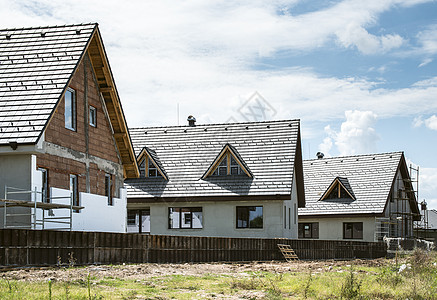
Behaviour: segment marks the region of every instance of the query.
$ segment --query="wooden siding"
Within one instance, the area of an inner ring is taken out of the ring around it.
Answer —
[[[54,231],[44,230],[0,229],[0,266],[23,266],[56,265],[60,259],[63,264],[68,264],[71,252],[77,265],[96,264],[142,263],[171,263],[204,262],[258,261],[285,260],[276,244],[290,244],[300,259],[343,259],[384,257],[387,253],[385,244],[373,242],[339,241],[307,240],[230,238],[167,236],[115,233]]]

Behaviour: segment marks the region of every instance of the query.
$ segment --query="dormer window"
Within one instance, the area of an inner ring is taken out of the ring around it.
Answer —
[[[337,199],[347,199],[356,200],[356,199],[351,187],[347,178],[339,177],[338,177],[334,179],[334,180],[323,195],[320,200]]]
[[[158,172],[158,168],[157,168],[149,157],[145,157],[141,162],[139,165],[140,173],[140,177],[157,177],[162,175]],[[146,167],[147,165],[147,169]]]
[[[138,157],[139,165],[140,177],[162,177],[167,180],[168,180],[167,176],[161,164],[155,151],[154,151],[146,147],[143,149]]]
[[[239,175],[246,175],[249,177],[253,177],[250,171],[238,153],[236,149],[229,144],[226,144],[222,150],[213,162],[210,167],[202,177],[204,179],[209,176],[216,176]]]

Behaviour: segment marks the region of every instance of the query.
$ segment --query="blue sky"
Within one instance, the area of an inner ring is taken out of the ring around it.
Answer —
[[[3,28],[98,22],[103,38],[128,122],[130,127],[185,124],[187,115],[193,114],[199,123],[272,119],[301,118],[304,158],[314,158],[317,151],[322,151],[328,156],[404,151],[409,163],[420,165],[420,200],[426,199],[430,207],[437,209],[437,88],[437,2],[422,0],[379,0],[311,1],[307,0],[237,1],[140,1],[96,1],[80,0],[67,2],[58,0],[0,0],[0,22]],[[247,101],[255,92],[259,93],[269,111],[256,117],[248,113],[255,102]]]

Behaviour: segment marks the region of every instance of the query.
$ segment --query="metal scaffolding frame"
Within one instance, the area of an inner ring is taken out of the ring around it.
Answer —
[[[46,223],[54,223],[59,225],[61,227],[51,227],[48,229],[65,230],[72,230],[72,225],[73,211],[79,211],[85,207],[73,205],[73,196],[71,192],[69,196],[55,197],[51,197],[47,198],[47,202],[37,201],[38,198],[43,199],[43,193],[35,188],[35,190],[26,190],[9,186],[5,186],[5,192],[4,199],[0,199],[0,202],[3,203],[3,228],[14,228],[37,229],[45,229]],[[46,216],[45,211],[56,209],[65,209],[69,211],[68,216],[61,216],[57,217],[53,216]],[[7,208],[12,208],[17,207],[29,208],[29,212],[14,212],[12,209],[9,213]],[[29,222],[11,222],[10,218],[16,218],[18,217],[29,217]],[[25,196],[29,194],[30,198],[29,200],[20,200],[12,199],[17,195]],[[69,199],[70,204],[54,203],[54,200],[59,200],[61,199]],[[38,211],[41,210],[40,218],[38,216]]]
[[[409,202],[412,197],[418,199],[419,195],[419,166],[413,167],[410,163],[409,170],[410,178],[397,178],[398,184],[398,191],[393,190],[391,197],[396,204],[396,210],[392,211],[389,204],[389,212],[388,217],[375,218],[376,223],[375,234],[377,240],[382,240],[384,236],[389,237],[395,237],[408,238],[415,237],[414,226],[414,213],[409,208]],[[411,226],[409,225],[411,221]],[[410,228],[412,228],[410,233]]]

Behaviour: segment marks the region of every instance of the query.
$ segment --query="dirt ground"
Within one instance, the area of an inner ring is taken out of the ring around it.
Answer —
[[[313,273],[332,272],[341,272],[342,267],[349,268],[351,265],[356,266],[380,266],[388,264],[388,260],[384,259],[376,259],[374,260],[359,260],[337,261],[332,260],[324,261],[265,262],[235,263],[211,263],[157,264],[152,263],[125,265],[93,265],[81,267],[68,268],[64,267],[11,269],[5,270],[0,270],[0,277],[5,278],[23,281],[46,281],[50,279],[54,281],[71,281],[85,278],[89,274],[97,278],[103,278],[107,277],[129,279],[135,280],[168,275],[187,275],[200,276],[208,274],[227,275],[238,277],[247,276],[247,272],[257,272],[261,271],[278,273],[303,272],[309,272],[310,269]]]

